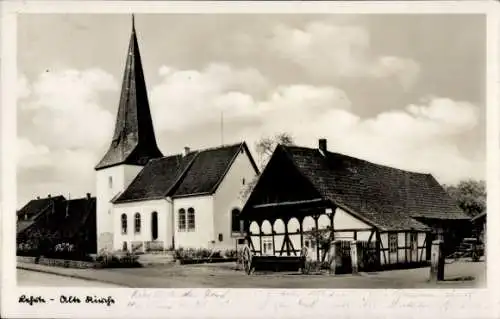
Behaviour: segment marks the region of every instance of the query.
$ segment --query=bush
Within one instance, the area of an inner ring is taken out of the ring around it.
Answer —
[[[135,268],[142,267],[138,260],[139,257],[136,255],[131,253],[127,253],[123,255],[109,254],[102,254],[96,257],[95,261],[98,263],[101,268]]]
[[[174,259],[181,260],[204,259],[210,259],[233,258],[237,258],[237,251],[233,249],[223,251],[219,250],[212,250],[203,248],[197,249],[189,248],[185,249],[183,248],[179,248],[174,251]]]

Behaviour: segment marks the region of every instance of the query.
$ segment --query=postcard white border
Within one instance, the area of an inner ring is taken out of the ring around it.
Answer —
[[[258,316],[288,318],[310,316],[345,318],[362,318],[368,314],[372,318],[418,318],[427,317],[450,318],[500,318],[500,275],[498,271],[500,257],[496,252],[500,244],[500,221],[498,195],[500,191],[500,158],[499,97],[500,71],[498,63],[499,53],[499,30],[498,7],[494,1],[392,2],[199,2],[123,1],[21,1],[1,3],[1,126],[1,249],[1,308],[2,315],[10,318],[117,317],[199,317],[252,318]],[[487,273],[488,289],[461,290],[430,289],[426,290],[294,290],[278,289],[151,289],[29,288],[16,286],[15,251],[16,167],[16,133],[17,15],[28,13],[116,13],[125,14],[132,13],[246,13],[301,13],[364,14],[385,13],[404,14],[487,14],[488,36],[487,103],[487,144],[488,230]],[[118,303],[111,307],[79,305],[62,306],[56,303],[32,307],[20,307],[16,299],[22,293],[39,294],[55,298],[62,293],[71,295],[80,294],[112,295]],[[133,293],[141,293],[148,298],[134,298],[135,307],[128,306]]]

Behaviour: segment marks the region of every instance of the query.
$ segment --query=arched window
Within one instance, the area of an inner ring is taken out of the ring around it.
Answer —
[[[231,228],[232,232],[240,232],[240,220],[239,218],[240,210],[236,208],[232,210],[231,215]]]
[[[192,207],[188,209],[187,221],[187,225],[188,231],[194,231],[195,229],[195,211]]]
[[[179,209],[178,218],[178,230],[181,231],[185,231],[186,229],[186,213],[185,209]]]
[[[156,212],[154,212],[152,213],[151,224],[152,240],[156,240],[158,237],[158,213]]]
[[[122,234],[126,234],[127,232],[127,216],[126,214],[122,214],[121,217],[121,222]]]
[[[140,233],[141,229],[141,217],[139,213],[136,213],[135,215],[134,222],[135,220],[134,226],[135,226],[134,230],[135,228],[135,233]]]

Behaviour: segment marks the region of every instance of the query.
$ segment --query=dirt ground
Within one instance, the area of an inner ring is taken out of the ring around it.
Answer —
[[[428,282],[430,267],[404,270],[398,270],[364,273],[357,275],[305,275],[294,273],[255,273],[249,276],[241,270],[237,270],[236,263],[188,265],[166,265],[127,269],[70,269],[49,267],[38,265],[25,265],[21,267],[31,267],[31,270],[46,271],[61,275],[93,280],[122,286],[138,288],[337,288],[392,289],[415,288],[446,288],[450,289],[463,288],[477,288],[484,287],[486,280],[486,262],[456,262],[445,265],[445,280],[436,284]],[[39,268],[33,270],[34,266]]]

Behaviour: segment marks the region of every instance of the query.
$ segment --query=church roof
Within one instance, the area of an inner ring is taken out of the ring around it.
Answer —
[[[257,173],[259,168],[255,165],[245,142],[242,143],[201,150],[192,151],[185,155],[179,154],[152,160],[147,164],[122,194],[113,203],[120,203],[124,202],[157,199],[168,197],[181,197],[197,195],[204,195],[214,193],[219,185],[222,181],[240,151],[246,151]]]
[[[97,170],[116,165],[124,164],[139,165],[144,165],[151,159],[163,156],[157,145],[149,105],[141,58],[134,23],[133,23],[125,68],[123,78],[120,98],[114,134],[110,147],[104,156],[95,168]]]
[[[357,215],[382,230],[406,230],[410,229],[425,230],[429,228],[419,221],[427,219],[454,220],[469,220],[468,216],[460,210],[456,204],[432,175],[412,172],[377,164],[341,154],[325,151],[323,155],[318,149],[279,145],[276,150],[280,156],[273,156],[272,160],[290,161],[299,173],[317,190],[321,197]],[[257,203],[258,199],[250,196],[246,206],[243,211],[244,215],[253,214],[251,206]],[[268,167],[279,169],[284,165],[273,165],[269,162]],[[258,181],[253,192],[260,187]],[[262,175],[267,174],[265,169]]]

